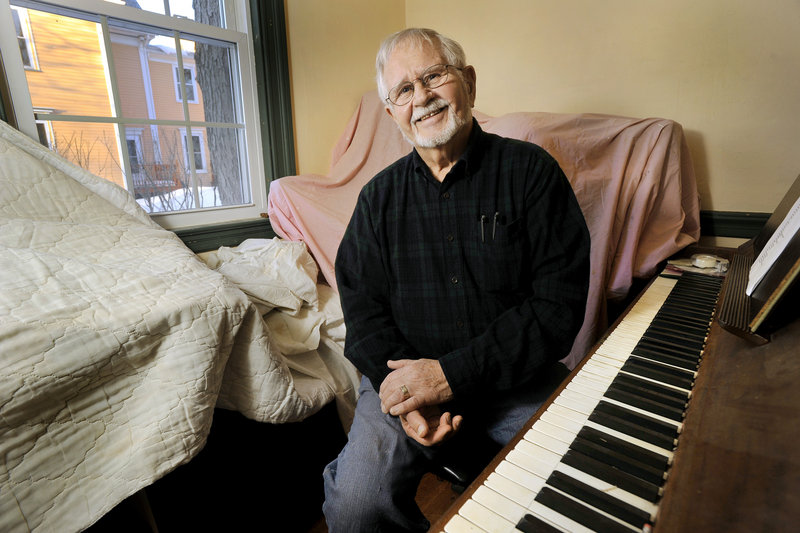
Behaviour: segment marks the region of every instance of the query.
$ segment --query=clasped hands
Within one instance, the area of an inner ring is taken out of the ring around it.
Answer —
[[[382,411],[398,417],[406,434],[422,445],[429,446],[438,444],[448,439],[458,431],[462,421],[462,415],[452,416],[450,412],[442,412],[441,404],[453,398],[453,394],[438,361],[430,359],[422,359],[414,360],[405,359],[401,360],[391,360],[386,363],[392,370],[382,383],[379,392]]]

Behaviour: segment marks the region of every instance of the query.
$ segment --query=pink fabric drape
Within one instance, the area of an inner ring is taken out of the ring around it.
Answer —
[[[607,327],[606,299],[625,297],[635,277],[650,277],[658,264],[699,237],[699,202],[693,166],[681,125],[673,121],[659,118],[639,119],[597,114],[561,114],[523,111],[492,118],[475,110],[475,116],[485,131],[537,143],[557,159],[572,184],[588,225],[592,237],[590,289],[584,324],[565,363],[573,368]],[[269,195],[269,216],[273,229],[284,239],[304,241],[319,264],[322,275],[335,289],[334,262],[338,246],[353,210],[360,188],[383,168],[411,150],[385,110],[375,91],[364,96],[333,151],[329,176],[309,174],[285,177],[272,182]]]

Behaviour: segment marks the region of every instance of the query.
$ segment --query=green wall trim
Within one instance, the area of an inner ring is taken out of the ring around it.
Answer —
[[[731,212],[726,211],[700,211],[701,234],[704,236],[709,236],[743,238],[749,239],[755,237],[769,218],[770,213]]]
[[[296,168],[290,85],[288,50],[284,4],[284,0],[250,0],[258,99],[261,112],[260,121],[265,169],[267,181],[290,175],[296,175]]]
[[[263,238],[270,239],[276,236],[267,218],[253,219],[230,223],[179,229],[174,231],[179,238],[194,252],[198,253],[216,250],[222,246],[235,247],[247,238]]]

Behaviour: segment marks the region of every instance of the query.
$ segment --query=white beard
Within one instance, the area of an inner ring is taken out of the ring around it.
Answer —
[[[450,108],[448,110],[449,115],[447,122],[441,131],[428,137],[422,135],[412,126],[413,138],[410,138],[405,132],[401,131],[408,142],[417,147],[422,148],[435,148],[444,145],[450,141],[455,135],[466,123],[465,118],[458,115]],[[439,99],[432,102],[427,106],[419,111],[415,111],[412,117],[411,123],[414,124],[417,119],[445,106],[449,107],[447,100]]]

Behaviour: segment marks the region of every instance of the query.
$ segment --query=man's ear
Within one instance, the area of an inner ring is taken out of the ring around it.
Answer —
[[[466,87],[468,92],[470,105],[471,107],[475,107],[474,106],[476,95],[476,73],[474,67],[469,65],[464,68],[462,72]]]

